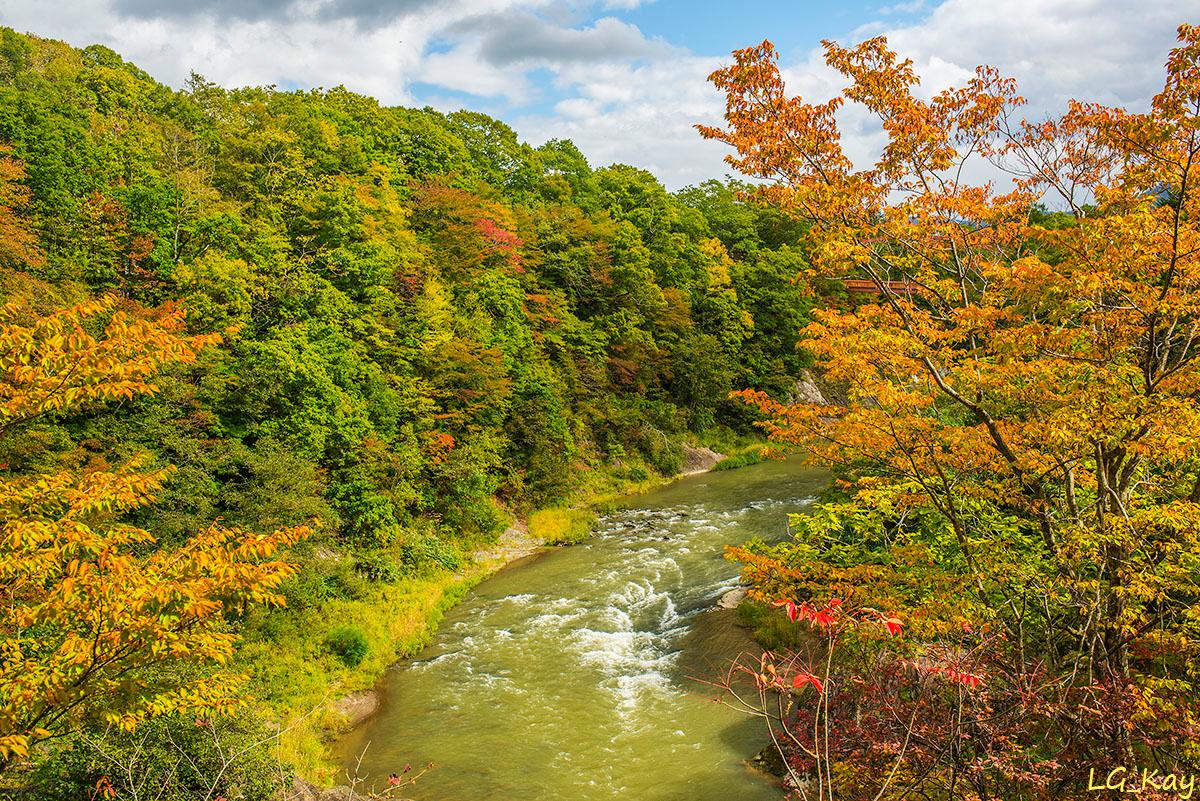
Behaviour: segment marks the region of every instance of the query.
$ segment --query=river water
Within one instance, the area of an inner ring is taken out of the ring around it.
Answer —
[[[380,712],[339,744],[346,765],[373,784],[407,764],[435,766],[404,793],[420,801],[777,801],[783,796],[775,784],[747,768],[744,762],[765,745],[761,724],[713,701],[720,692],[695,680],[728,663],[749,642],[729,621],[732,614],[709,612],[723,593],[737,584],[737,566],[722,559],[723,547],[757,536],[773,539],[784,534],[787,514],[803,510],[827,481],[825,474],[806,469],[795,459],[690,477],[633,499],[599,520],[593,537],[583,544],[554,550],[513,565],[481,584],[447,616],[432,645],[414,659],[395,666],[383,680]]]

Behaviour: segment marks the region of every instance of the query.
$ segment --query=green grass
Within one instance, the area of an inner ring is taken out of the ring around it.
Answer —
[[[736,612],[739,623],[752,630],[753,637],[764,649],[776,651],[796,648],[801,641],[798,627],[766,604],[746,598],[737,608]]]
[[[713,467],[714,471],[731,470],[763,462],[768,458],[763,452],[763,446],[759,443],[738,450],[729,454],[727,458],[719,462]]]
[[[589,535],[596,518],[595,514],[587,509],[560,507],[552,507],[537,511],[530,515],[527,522],[530,535],[552,545],[579,543]]]

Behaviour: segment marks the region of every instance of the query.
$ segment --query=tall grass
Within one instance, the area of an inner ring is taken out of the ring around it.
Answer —
[[[596,519],[595,515],[591,510],[562,507],[553,507],[534,512],[528,519],[528,529],[531,536],[553,545],[578,543],[587,537]]]

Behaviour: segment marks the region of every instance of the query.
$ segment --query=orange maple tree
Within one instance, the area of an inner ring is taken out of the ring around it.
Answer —
[[[171,712],[222,713],[242,703],[240,676],[220,672],[195,677],[171,667],[183,663],[227,663],[237,639],[226,622],[226,614],[248,603],[282,604],[277,588],[294,568],[277,557],[280,549],[307,535],[302,526],[260,535],[214,525],[177,548],[159,548],[150,533],[123,522],[123,514],[152,502],[172,468],[152,468],[144,455],[118,467],[37,475],[0,474],[0,764],[26,754],[37,741],[66,733],[87,720],[131,728],[147,717]],[[17,304],[0,308],[0,436],[38,416],[156,392],[152,377],[163,365],[189,363],[218,336],[184,336],[181,309],[153,312],[121,307],[111,295],[46,316],[32,315]]]
[[[979,626],[1008,644],[992,653],[1004,677],[959,706],[961,742],[968,742],[1009,703],[1028,730],[1005,738],[1006,757],[958,744],[938,758],[980,794],[996,774],[963,766],[989,764],[1008,781],[1033,781],[1009,757],[1018,750],[1062,780],[1069,758],[1125,760],[1152,751],[1157,764],[1191,764],[1200,754],[1196,731],[1197,604],[1200,592],[1200,195],[1200,28],[1183,24],[1166,65],[1165,86],[1143,113],[1075,102],[1057,119],[1025,121],[1015,82],[984,66],[964,87],[923,95],[914,68],[877,37],[850,48],[825,42],[826,62],[848,80],[841,95],[821,104],[788,95],[770,42],[734,53],[734,62],[710,77],[727,96],[726,127],[697,126],[703,135],[732,145],[731,166],[766,181],[756,194],[807,222],[811,274],[871,281],[879,301],[817,311],[802,343],[843,397],[826,405],[785,405],[753,391],[741,395],[764,412],[772,439],[802,445],[813,460],[835,468],[845,499],[819,508],[792,544],[735,551],[766,599],[831,594],[901,610],[930,641]],[[887,140],[874,163],[857,167],[843,150],[837,120],[844,103],[857,103],[875,117]],[[968,182],[972,162],[1004,171],[1006,187]],[[1053,698],[1024,708],[1036,683]],[[940,598],[919,583],[939,582]]]

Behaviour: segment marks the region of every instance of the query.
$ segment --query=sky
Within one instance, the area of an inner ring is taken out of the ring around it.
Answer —
[[[770,39],[779,50],[789,92],[814,101],[826,100],[845,85],[821,61],[821,40],[833,39],[847,45],[881,33],[917,66],[924,94],[960,84],[985,62],[1018,79],[1031,118],[1061,111],[1070,97],[1139,109],[1161,88],[1165,60],[1180,22],[1200,23],[1200,0],[892,0],[798,0],[752,3],[667,0],[91,0],[0,0],[0,24],[80,46],[105,44],[168,85],[180,88],[193,70],[225,86],[274,84],[283,89],[343,86],[391,104],[430,106],[446,111],[469,107],[504,120],[534,146],[554,137],[572,139],[596,167],[619,161],[650,170],[672,190],[727,173],[724,144],[699,139],[694,123],[720,124],[724,101],[705,79],[713,70],[730,62],[730,51]],[[850,110],[842,121],[847,152],[857,160],[868,160],[881,141],[879,129]]]

